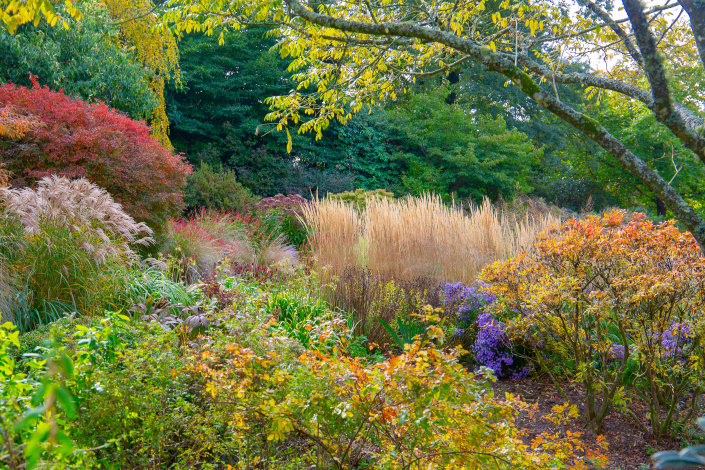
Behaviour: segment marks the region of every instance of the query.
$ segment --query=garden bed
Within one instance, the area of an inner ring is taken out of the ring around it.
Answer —
[[[678,441],[663,439],[657,442],[651,434],[642,430],[628,414],[614,410],[605,421],[602,435],[608,444],[605,454],[609,461],[606,467],[598,467],[608,470],[642,470],[650,468],[651,454],[664,449],[679,449],[691,444],[685,438]],[[550,414],[552,407],[564,403],[564,399],[551,382],[540,377],[531,377],[515,381],[509,380],[501,380],[493,383],[493,388],[498,396],[508,393],[514,394],[527,403],[537,405],[539,411],[532,420],[525,414],[519,417],[517,424],[518,428],[527,431],[529,439],[544,432],[568,431],[575,433],[582,433],[584,442],[596,442],[599,436],[584,425],[580,419],[574,419],[563,425],[553,425],[540,417]],[[576,404],[579,408],[585,406],[582,397],[584,392],[577,386],[572,387],[564,385],[566,393],[571,403]],[[628,407],[635,416],[643,416],[646,425],[648,408],[645,404],[634,401]]]

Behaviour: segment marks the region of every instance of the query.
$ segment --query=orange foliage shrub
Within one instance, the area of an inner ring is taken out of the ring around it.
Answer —
[[[363,462],[374,462],[374,468],[428,470],[442,468],[471,470],[517,468],[528,469],[561,468],[567,465],[577,469],[587,468],[586,461],[606,463],[602,452],[606,444],[601,440],[594,446],[584,446],[578,433],[543,433],[528,444],[513,423],[518,413],[533,413],[533,408],[511,395],[496,398],[484,378],[471,376],[458,362],[456,353],[429,348],[418,340],[402,354],[370,367],[335,350],[331,352],[310,351],[297,358],[294,364],[272,351],[260,356],[236,343],[203,349],[196,357],[191,373],[201,382],[211,419],[221,416],[228,422],[227,435],[236,442],[222,442],[223,448],[211,448],[210,452],[227,453],[229,444],[238,451],[238,469],[253,468],[259,461],[279,461],[290,445],[309,450],[299,453],[299,468],[358,468]],[[547,417],[555,424],[564,423],[577,413],[575,407],[561,406]],[[431,326],[429,335],[439,335],[440,331]]]
[[[705,389],[701,379],[705,370],[705,261],[692,234],[677,229],[674,220],[655,225],[639,212],[626,224],[623,211],[614,211],[602,217],[594,216],[569,221],[537,243],[533,252],[493,264],[482,273],[481,278],[490,283],[497,300],[493,307],[497,316],[505,318],[514,341],[532,346],[535,353],[533,358],[546,372],[561,371],[584,386],[587,422],[598,431],[614,406],[626,407],[629,391],[636,393],[649,404],[651,431],[658,436],[674,434],[697,413],[699,398]]]

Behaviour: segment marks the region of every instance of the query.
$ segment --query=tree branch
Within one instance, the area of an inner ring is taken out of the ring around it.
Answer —
[[[552,37],[541,38],[531,42],[531,46],[541,43],[573,38],[581,36],[605,26],[605,24],[601,23],[575,32]],[[665,5],[653,8],[647,11],[646,14],[657,13],[680,6],[677,4],[672,5]],[[629,17],[616,20],[612,20],[617,24],[625,23],[629,21]]]
[[[663,201],[675,215],[694,236],[703,252],[705,252],[705,222],[685,200],[655,171],[633,153],[622,143],[597,122],[543,91],[529,76],[501,54],[492,52],[488,47],[482,46],[471,40],[438,30],[419,26],[411,22],[373,24],[343,19],[316,13],[302,6],[298,0],[285,0],[292,12],[309,22],[317,25],[345,31],[380,36],[391,35],[425,40],[442,44],[470,56],[476,61],[490,70],[498,72],[510,78],[525,93],[540,105],[584,133],[606,150],[636,176],[658,197]],[[647,55],[637,35],[638,42],[643,56]],[[645,57],[645,65],[650,67],[652,58]],[[638,0],[624,0],[625,5]],[[643,16],[643,10],[637,2],[638,10]],[[686,139],[681,139],[687,144],[693,144]],[[705,155],[705,144],[701,149]]]
[[[623,4],[631,21],[636,41],[644,59],[644,71],[651,87],[653,102],[650,107],[658,121],[667,126],[684,144],[698,155],[701,161],[705,163],[705,139],[702,134],[703,126],[702,119],[694,118],[693,113],[685,112],[682,106],[678,106],[672,99],[663,63],[663,57],[656,47],[656,39],[649,28],[646,16],[640,0],[623,0]]]
[[[617,24],[612,18],[609,13],[590,0],[578,0],[578,2],[582,4],[592,11],[609,26],[612,30],[622,41],[632,57],[641,68],[644,62],[641,54],[622,27]]]
[[[678,0],[679,5],[688,13],[690,20],[691,28],[702,64],[705,68],[705,7],[700,0]]]
[[[639,48],[643,54],[643,68],[651,87],[654,101],[653,106],[653,111],[664,120],[670,114],[672,109],[670,92],[665,74],[663,64],[663,60],[658,51],[656,45],[656,41],[648,25],[648,21],[645,14],[640,0],[623,0],[623,4],[630,19]]]

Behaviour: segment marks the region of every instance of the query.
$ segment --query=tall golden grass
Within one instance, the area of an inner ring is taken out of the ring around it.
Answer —
[[[461,281],[471,283],[484,266],[497,260],[509,258],[530,249],[539,233],[560,222],[560,218],[550,213],[528,212],[521,216],[497,208],[486,198],[482,204],[467,211],[457,206],[444,204],[438,196],[426,194],[420,197],[409,197],[401,199],[373,198],[367,201],[366,208],[361,212],[341,201],[321,199],[304,208],[305,223],[311,236],[314,253],[320,266],[329,266],[333,273],[341,275],[347,266],[363,267],[386,278],[400,278],[428,277],[447,282]]]

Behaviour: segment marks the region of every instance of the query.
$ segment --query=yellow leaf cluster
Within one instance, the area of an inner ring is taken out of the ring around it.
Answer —
[[[154,3],[150,0],[104,0],[105,7],[119,25],[122,40],[128,48],[133,48],[139,61],[152,73],[150,87],[158,103],[152,114],[151,123],[153,135],[166,145],[170,145],[168,137],[168,128],[169,122],[166,113],[164,91],[166,81],[173,78],[178,81],[180,76],[178,47],[176,39],[170,30],[159,25]]]

